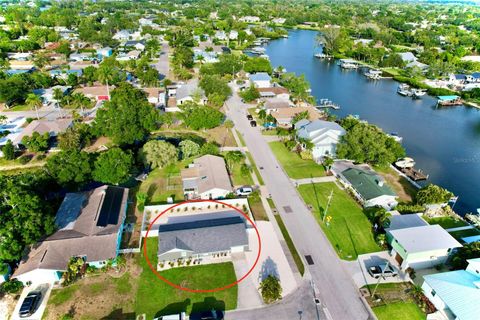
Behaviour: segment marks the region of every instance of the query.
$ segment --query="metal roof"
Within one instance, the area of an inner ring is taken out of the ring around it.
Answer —
[[[426,226],[422,226],[388,231],[396,240],[409,254],[413,253],[462,247],[462,245],[445,230],[440,225],[428,225]]]
[[[384,179],[377,174],[369,172],[355,168],[349,168],[341,172],[342,174],[348,181],[357,192],[366,200],[373,199],[384,195],[395,196],[397,195],[384,183]]]

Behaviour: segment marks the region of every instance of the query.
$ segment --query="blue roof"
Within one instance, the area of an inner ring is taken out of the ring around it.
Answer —
[[[466,320],[473,320],[478,318],[480,295],[480,289],[477,285],[480,280],[480,276],[468,271],[462,270],[447,272],[424,276],[425,282],[428,284],[455,315],[457,319]]]
[[[23,70],[17,69],[11,69],[6,71],[7,75],[12,75],[19,74],[30,73],[34,70],[33,69],[25,70],[21,69]]]
[[[471,236],[462,238],[462,242],[463,241],[468,244],[471,243],[480,241],[480,235],[474,235],[476,236]]]
[[[271,81],[271,77],[267,73],[261,72],[263,73],[259,73],[251,74],[249,77],[251,81]]]
[[[455,95],[451,95],[449,96],[438,96],[438,99],[444,101],[446,101],[455,100],[459,98],[460,97]]]

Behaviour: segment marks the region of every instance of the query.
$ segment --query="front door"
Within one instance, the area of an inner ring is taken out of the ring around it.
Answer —
[[[403,258],[397,253],[396,254],[395,259],[398,263],[400,266],[401,266],[403,262]]]

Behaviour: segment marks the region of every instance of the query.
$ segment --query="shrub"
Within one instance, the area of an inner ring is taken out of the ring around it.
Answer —
[[[11,279],[11,280],[4,282],[0,287],[0,291],[3,292],[11,294],[15,294],[19,292],[23,287],[23,283],[15,279]]]
[[[26,155],[19,157],[18,160],[20,163],[20,164],[24,165],[28,163],[29,161],[30,163],[31,158],[28,156],[24,156]]]

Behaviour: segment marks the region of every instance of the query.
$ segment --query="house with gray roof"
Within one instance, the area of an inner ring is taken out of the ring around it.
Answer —
[[[207,101],[204,91],[199,87],[197,78],[184,84],[179,85],[176,89],[175,94],[176,92],[176,106],[179,106],[183,104],[188,101],[193,101],[197,100],[201,104],[205,104]]]
[[[124,221],[126,216],[128,193],[128,189],[120,187],[104,185],[88,192],[68,193],[65,197],[57,213],[55,220],[57,231],[42,241],[33,246],[23,258],[12,276],[24,283],[58,283],[67,269],[69,261],[72,257],[82,257],[86,264],[99,268],[105,266],[108,260],[116,258],[119,252]]]
[[[297,137],[305,139],[309,141],[314,145],[312,151],[313,159],[318,162],[323,160],[324,157],[335,157],[336,153],[336,147],[342,136],[347,132],[340,125],[334,122],[317,119],[317,120],[312,121],[305,119],[294,124],[296,130]]]
[[[423,276],[424,280],[422,288],[425,295],[435,307],[440,316],[435,319],[442,319],[475,320],[479,318],[480,288],[480,258],[466,260],[468,263],[467,269],[440,273]]]
[[[366,164],[361,165],[357,165],[350,161],[345,161],[335,161],[332,167],[332,171],[346,187],[350,189],[357,198],[363,205],[365,207],[379,206],[389,210],[393,209],[398,203],[396,199],[398,197],[393,190],[386,184],[384,179]]]
[[[212,258],[216,256],[229,257],[231,253],[242,252],[248,249],[248,239],[245,220],[238,216],[219,216],[214,218],[204,219],[198,219],[194,221],[171,223],[160,225],[158,235],[158,263],[163,264],[180,260],[186,260],[197,259],[203,262],[212,262]]]
[[[391,247],[391,253],[402,269],[412,268],[417,269],[431,268],[444,263],[455,248],[463,246],[444,229],[438,225],[425,225],[395,229],[391,228],[387,231],[387,236],[388,242]]]
[[[184,194],[186,199],[220,199],[225,198],[228,194],[233,192],[233,188],[226,168],[224,159],[222,157],[211,155],[205,155],[194,160],[192,164],[187,168],[181,171],[181,175]]]

